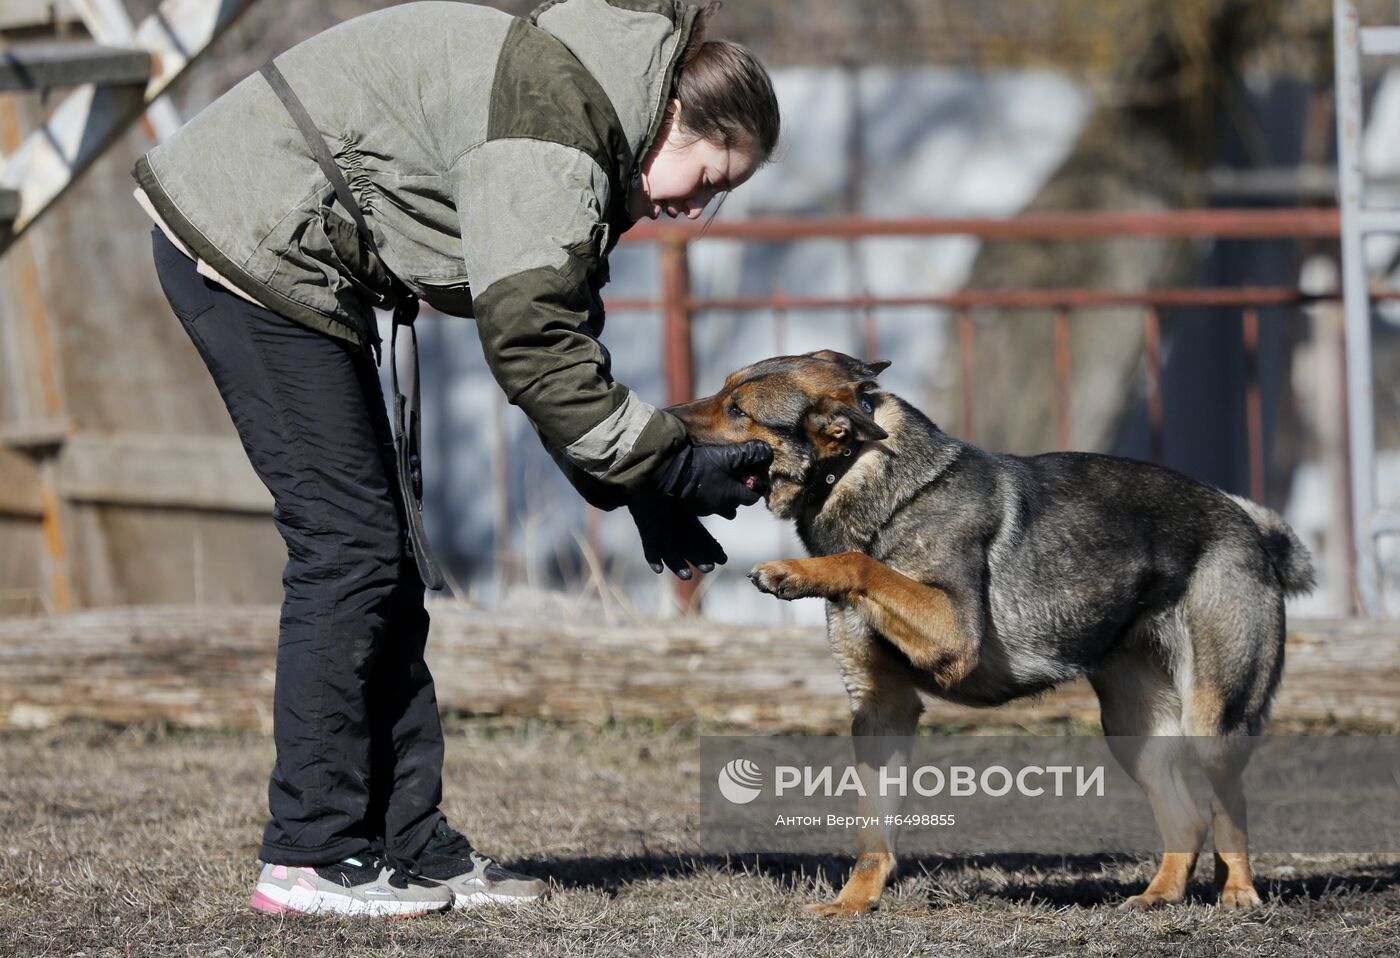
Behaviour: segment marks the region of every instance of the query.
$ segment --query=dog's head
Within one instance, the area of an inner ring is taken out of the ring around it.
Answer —
[[[764,492],[770,510],[781,517],[793,517],[818,461],[844,455],[861,444],[886,439],[888,434],[875,422],[874,413],[881,400],[875,379],[890,363],[883,361],[866,363],[834,351],[824,350],[799,356],[776,357],[756,363],[730,375],[718,393],[667,409],[682,420],[694,444],[707,445],[740,443],[755,439],[764,441],[773,449],[773,460],[767,477],[753,477],[750,484]]]

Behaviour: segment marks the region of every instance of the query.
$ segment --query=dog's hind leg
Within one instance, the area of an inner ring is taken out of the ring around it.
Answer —
[[[841,664],[852,705],[852,735],[863,794],[858,797],[859,832],[859,856],[851,874],[834,901],[806,906],[808,913],[827,916],[866,913],[877,908],[885,887],[896,871],[896,844],[898,829],[887,816],[897,817],[903,804],[903,795],[885,795],[880,781],[884,770],[901,770],[896,775],[907,776],[912,740],[922,707],[907,669],[874,641],[859,618],[846,609],[828,606],[828,625],[834,651]]]
[[[848,552],[827,556],[767,562],[755,567],[748,576],[760,590],[785,599],[820,597],[857,611],[874,631],[884,636],[907,657],[915,668],[933,675],[936,681],[945,688],[956,685],[977,666],[983,617],[980,582],[967,582],[938,587],[921,583],[862,553]]]
[[[1219,907],[1229,910],[1260,906],[1261,900],[1254,885],[1248,852],[1246,801],[1242,777],[1282,670],[1284,635],[1282,595],[1268,596],[1268,581],[1261,581],[1259,589],[1231,590],[1219,587],[1222,581],[1237,581],[1249,574],[1248,567],[1231,576],[1221,573],[1194,580],[1184,610],[1192,647],[1189,705],[1184,718],[1199,763],[1213,788],[1214,882]]]
[[[1242,777],[1253,743],[1248,735],[1218,735],[1191,739],[1201,765],[1211,783],[1213,791],[1214,885],[1219,906],[1227,911],[1260,906],[1261,900],[1254,885],[1248,852],[1246,804]]]
[[[1209,825],[1201,804],[1194,799],[1185,781],[1184,766],[1194,759],[1183,736],[1181,699],[1167,666],[1154,650],[1129,648],[1089,678],[1100,700],[1103,729],[1115,758],[1146,792],[1164,845],[1163,861],[1145,891],[1124,901],[1124,908],[1149,908],[1182,901]]]

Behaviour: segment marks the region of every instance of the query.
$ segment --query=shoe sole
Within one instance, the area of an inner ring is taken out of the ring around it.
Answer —
[[[543,899],[543,895],[532,897],[506,896],[496,896],[483,892],[477,892],[470,894],[454,893],[454,907],[465,908],[487,905],[497,905],[516,906],[536,903]]]
[[[247,903],[250,908],[263,914],[338,914],[350,916],[362,916],[400,918],[416,917],[446,910],[452,906],[452,901],[430,902],[408,902],[389,900],[365,900],[300,888],[285,889],[274,886],[258,885]]]

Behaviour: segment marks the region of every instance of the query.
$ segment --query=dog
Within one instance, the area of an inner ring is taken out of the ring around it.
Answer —
[[[1213,824],[1217,901],[1226,910],[1260,905],[1248,858],[1242,770],[1281,677],[1284,657],[1284,596],[1308,592],[1315,582],[1310,557],[1294,533],[1274,512],[1156,465],[1107,455],[1065,452],[1026,457],[994,454],[946,434],[912,405],[880,389],[875,379],[890,363],[864,362],[834,351],[769,358],[732,374],[716,394],[671,408],[699,445],[765,440],[774,450],[767,476],[750,477],[773,514],[793,521],[810,558],[765,562],[748,574],[758,589],[784,599],[819,597],[826,601],[829,640],[849,694],[858,765],[863,772],[907,760],[885,744],[913,734],[922,708],[919,692],[969,706],[996,706],[1086,675],[1098,698],[1104,734],[1111,736],[1195,736],[1175,748],[1154,749],[1111,738],[1115,757],[1147,793],[1166,849],[1159,868],[1145,890],[1122,903],[1140,909],[1181,902],[1208,830]],[[862,829],[857,864],[835,900],[807,907],[819,915],[873,911],[896,868],[894,829]],[[1181,788],[1184,751],[1206,773],[1213,793],[1209,816]]]

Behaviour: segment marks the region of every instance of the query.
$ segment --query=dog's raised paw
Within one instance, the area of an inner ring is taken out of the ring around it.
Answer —
[[[747,576],[761,592],[773,595],[781,599],[790,600],[808,596],[812,594],[804,588],[805,580],[796,571],[789,562],[780,560],[760,564],[752,569]]]

